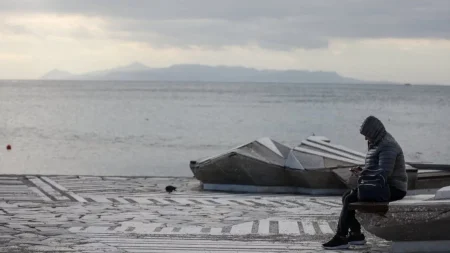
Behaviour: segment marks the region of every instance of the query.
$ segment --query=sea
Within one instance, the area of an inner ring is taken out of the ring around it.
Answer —
[[[310,135],[326,136],[333,142],[365,153],[367,147],[364,138],[359,132],[360,125],[367,116],[373,115],[381,119],[390,133],[394,136],[403,148],[407,161],[442,163],[450,163],[450,86],[418,86],[367,84],[313,84],[169,82],[94,81],[0,81],[0,174],[30,174],[152,176],[192,177],[189,161],[217,154],[264,136],[294,148]]]

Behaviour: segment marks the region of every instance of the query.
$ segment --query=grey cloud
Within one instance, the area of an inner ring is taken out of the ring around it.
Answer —
[[[328,45],[328,41],[320,35],[309,30],[299,30],[288,25],[286,21],[270,19],[261,19],[245,21],[211,20],[185,20],[147,21],[111,22],[110,26],[110,30],[116,30],[119,38],[128,40],[151,41],[153,45],[160,46],[171,46],[175,45],[181,47],[197,46],[213,48],[235,45],[243,45],[252,44],[267,48],[282,50],[290,49],[298,47],[313,48],[324,47]]]
[[[6,23],[2,23],[0,19],[0,34],[9,35],[31,35],[36,37],[40,37],[40,35],[29,29],[24,26],[20,25],[14,25]],[[1,43],[1,39],[0,37],[0,41]]]
[[[327,47],[329,38],[435,38],[450,39],[450,1],[446,0],[323,0],[306,1],[294,0],[249,0],[245,1],[227,0],[155,0],[151,1],[87,0],[66,1],[46,0],[9,1],[2,0],[0,4],[0,11],[13,12],[35,12],[80,14],[92,16],[101,16],[110,21],[109,30],[114,37],[124,39],[142,41],[161,46],[189,46],[218,47],[236,45],[257,44],[262,47],[280,50],[288,50],[294,48],[314,48]]]

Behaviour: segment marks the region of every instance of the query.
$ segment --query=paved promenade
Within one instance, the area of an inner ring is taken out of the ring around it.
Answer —
[[[205,192],[199,191],[199,181],[187,178],[135,178],[113,177],[61,176],[0,176],[0,252],[161,252],[165,253],[180,252],[192,253],[257,252],[347,252],[345,251],[326,251],[321,248],[321,242],[333,235],[341,205],[339,197],[326,197],[291,195],[231,194]],[[351,252],[389,252],[389,244],[383,240],[369,236],[367,246],[352,247]],[[178,191],[171,194],[165,192],[166,185],[175,185]]]

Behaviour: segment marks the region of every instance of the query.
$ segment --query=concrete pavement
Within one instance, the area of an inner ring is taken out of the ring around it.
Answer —
[[[173,178],[62,176],[29,176],[14,175],[0,177],[0,252],[179,252],[342,252],[321,250],[321,243],[333,235],[341,205],[339,197],[327,197],[292,195],[231,194],[204,192],[199,191],[199,182],[189,178]],[[352,248],[352,252],[389,252],[389,242],[369,236],[369,245]],[[164,187],[169,184],[178,187],[177,191],[171,194],[165,192]]]

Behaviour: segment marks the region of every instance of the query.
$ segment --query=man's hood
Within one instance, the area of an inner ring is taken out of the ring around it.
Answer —
[[[366,137],[371,141],[375,143],[376,143],[380,140],[386,135],[386,131],[384,126],[381,121],[377,118],[373,116],[370,116],[366,118],[362,124],[360,129],[360,133]]]

